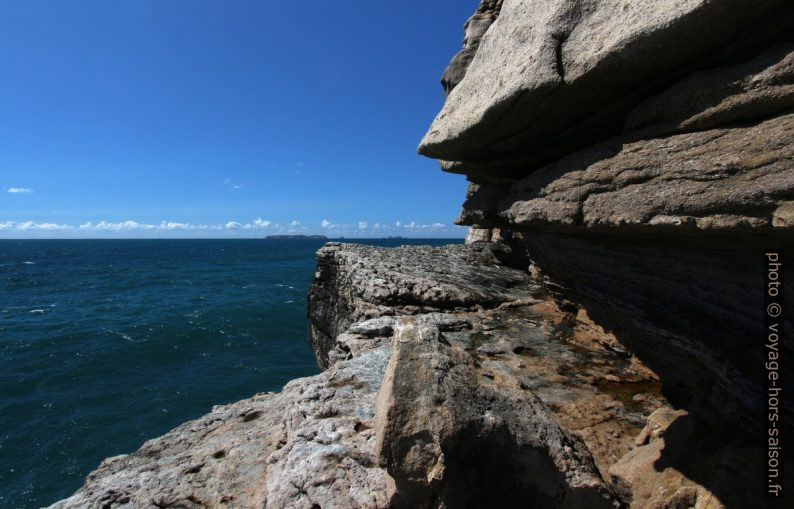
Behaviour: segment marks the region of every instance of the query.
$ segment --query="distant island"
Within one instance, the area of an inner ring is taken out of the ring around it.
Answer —
[[[321,235],[271,235],[264,237],[267,239],[276,240],[299,239],[316,239],[327,240],[328,237]]]

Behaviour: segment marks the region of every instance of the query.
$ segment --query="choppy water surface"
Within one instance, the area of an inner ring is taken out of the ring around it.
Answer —
[[[209,411],[212,405],[235,401],[263,391],[278,390],[289,380],[319,371],[306,343],[306,295],[315,267],[314,253],[324,242],[320,240],[236,240],[0,241],[0,508],[41,507],[71,494],[104,457],[135,451],[144,441]],[[380,245],[417,244],[443,245],[451,240],[376,240],[363,242]]]

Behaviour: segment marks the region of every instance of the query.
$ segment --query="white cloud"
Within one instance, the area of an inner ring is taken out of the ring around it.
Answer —
[[[233,190],[237,190],[241,189],[245,187],[245,186],[246,185],[233,182],[232,180],[228,178],[224,180],[223,185],[229,189]]]
[[[396,227],[410,230],[427,230],[432,229],[434,230],[447,228],[445,224],[437,222],[431,224],[417,223],[416,221],[412,221],[409,223],[404,223],[400,221],[396,221],[395,224]]]
[[[187,223],[171,222],[162,221],[158,228],[170,230],[185,230],[195,228],[191,224]]]
[[[28,188],[9,187],[7,190],[8,193],[14,194],[33,193],[33,189]]]
[[[4,223],[0,223],[0,230],[12,230],[25,232],[30,231],[55,231],[70,230],[74,228],[72,226],[53,223],[38,223],[33,221],[19,222],[8,221]]]
[[[129,220],[117,222],[104,221],[94,222],[89,221],[75,226],[64,224],[30,221],[19,222],[11,221],[0,222],[0,236],[27,235],[33,236],[44,233],[59,233],[67,237],[93,236],[100,237],[104,236],[113,237],[123,236],[146,237],[179,236],[192,237],[208,237],[213,235],[226,237],[257,236],[256,232],[265,230],[276,233],[315,233],[319,230],[333,233],[337,235],[381,235],[401,233],[414,236],[441,236],[445,234],[458,234],[465,232],[465,228],[438,222],[426,223],[397,221],[393,223],[372,223],[368,221],[359,221],[352,223],[339,224],[327,219],[322,220],[319,226],[309,227],[296,220],[290,222],[284,226],[260,217],[251,221],[244,223],[233,220],[218,224],[194,224],[185,222],[165,221],[151,224]]]
[[[124,231],[147,230],[152,230],[158,227],[156,225],[139,223],[131,220],[116,223],[103,221],[96,224],[89,222],[83,224],[78,227],[78,229],[83,230],[106,231]]]

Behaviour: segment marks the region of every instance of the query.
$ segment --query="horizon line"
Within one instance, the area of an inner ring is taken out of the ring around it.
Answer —
[[[287,238],[251,237],[0,237],[0,241],[35,240],[56,240],[60,241],[75,240],[184,240],[303,240],[299,237],[291,239]],[[329,237],[321,238],[311,235],[304,235],[305,240],[327,240],[331,241],[340,240],[452,240],[465,239],[465,236],[455,237],[408,237],[404,236],[380,237]],[[287,237],[291,234],[285,234]]]

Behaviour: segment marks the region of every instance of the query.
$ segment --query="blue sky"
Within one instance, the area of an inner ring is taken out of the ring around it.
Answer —
[[[452,225],[465,194],[465,178],[441,172],[436,162],[416,155],[416,146],[444,100],[438,77],[461,43],[463,23],[478,5],[476,0],[437,0],[420,4],[381,0],[274,2],[262,0],[179,0],[91,1],[28,0],[0,2],[0,207],[0,237],[256,237],[286,231],[352,236],[462,236],[466,230]]]

